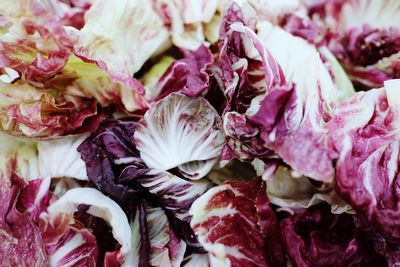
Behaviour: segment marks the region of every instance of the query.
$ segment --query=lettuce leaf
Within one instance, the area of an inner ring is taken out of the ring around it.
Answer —
[[[205,69],[213,62],[212,54],[208,48],[204,46],[200,46],[196,51],[192,52],[191,51],[183,50],[183,54],[184,58],[176,60],[172,63],[151,90],[154,99],[161,99],[173,92],[180,92],[188,96],[197,96],[204,95],[203,91],[207,89],[209,85],[209,76]]]
[[[168,39],[168,32],[161,19],[153,9],[151,2],[130,1],[124,0],[116,2],[115,1],[94,1],[85,15],[85,24],[82,29],[68,28],[68,32],[71,37],[74,48],[74,54],[79,57],[88,62],[95,62],[101,69],[106,70],[115,81],[120,82],[130,87],[134,87],[135,81],[132,77],[141,67]]]
[[[285,83],[285,78],[277,62],[272,56],[270,52],[265,48],[262,41],[255,33],[252,28],[246,26],[246,20],[241,11],[240,6],[236,4],[232,4],[224,15],[220,31],[220,39],[218,45],[218,64],[221,70],[224,84],[224,93],[228,100],[226,111],[236,111],[242,114],[246,112],[250,105],[253,98],[264,94],[275,86],[281,85]]]
[[[386,259],[375,251],[373,242],[367,238],[368,234],[365,230],[356,228],[356,219],[348,214],[333,214],[329,212],[329,207],[322,204],[305,209],[297,210],[294,214],[285,219],[280,223],[283,240],[289,259],[294,266],[336,266],[338,263],[338,255],[340,255],[340,264],[347,266],[387,266]]]
[[[201,44],[207,44],[205,36],[205,27],[212,19],[217,10],[218,4],[217,0],[184,1],[182,0],[173,1],[167,0],[157,0],[153,3],[156,11],[162,19],[165,25],[168,29],[171,35],[173,44],[180,48],[192,50],[198,49]]]
[[[51,234],[53,226],[57,232],[65,225],[74,224],[73,214],[77,209],[79,205],[85,205],[90,206],[86,213],[101,218],[109,224],[112,229],[112,233],[114,238],[121,246],[118,252],[118,256],[121,257],[121,261],[125,262],[126,258],[129,258],[129,254],[132,253],[132,242],[131,235],[132,235],[127,216],[118,204],[95,189],[91,188],[76,188],[70,190],[60,198],[54,202],[48,207],[47,212],[42,214],[40,219],[42,226],[48,232],[48,252],[54,260],[65,262],[75,255],[75,260],[77,260],[73,245],[78,246],[82,243],[82,239],[91,244],[94,238],[94,245],[96,240],[91,233],[92,239],[87,240],[86,235],[78,231],[77,233],[73,227],[68,227],[63,234],[63,238],[67,238],[70,245],[66,244],[63,240]],[[70,255],[64,253],[58,246],[64,246],[70,250]],[[95,261],[91,266],[95,266]]]
[[[5,68],[10,68],[18,72],[19,76],[33,84],[39,85],[42,84],[55,75],[63,68],[72,50],[72,45],[67,35],[57,17],[53,15],[53,10],[48,3],[36,0],[7,1],[1,1],[0,8],[0,13],[5,21],[0,27],[1,34],[0,37],[0,69]]]
[[[17,209],[16,204],[22,188],[26,186],[23,180],[15,174],[15,159],[8,162],[6,170],[2,171],[0,179],[0,189],[2,200],[2,204],[0,210],[0,256],[3,260],[2,264],[6,266],[49,266],[49,264],[43,243],[43,241],[39,227],[34,222],[27,212],[22,212]]]
[[[84,16],[86,12],[90,7],[93,1],[91,0],[51,0],[50,2],[54,11],[60,19],[63,25],[67,26],[71,26],[75,28],[80,29],[84,26],[85,21]]]
[[[400,80],[390,80],[385,82],[385,87],[378,89],[374,89],[364,93],[360,92],[344,103],[338,108],[328,126],[332,140],[339,155],[336,165],[336,171],[337,189],[344,199],[351,204],[354,209],[370,223],[376,227],[377,231],[388,237],[400,238],[400,230],[397,218],[399,201],[396,190],[398,181],[398,153],[399,149],[397,132],[400,125],[398,119],[399,108],[398,103],[398,89],[400,85]]]
[[[130,80],[129,84],[113,81],[109,74],[94,62],[87,62],[75,56],[71,56],[68,60],[61,74],[52,81],[54,83],[58,83],[58,80],[65,84],[69,91],[74,92],[85,98],[93,98],[103,107],[111,106],[124,113],[132,113],[147,109],[148,104],[144,97],[145,90],[143,85],[134,78]]]
[[[134,135],[136,148],[140,151],[140,156],[148,167],[166,171],[177,167],[182,175],[190,179],[198,180],[207,174],[217,162],[220,155],[224,139],[224,134],[218,128],[220,121],[220,117],[213,107],[202,97],[192,98],[179,93],[173,93],[159,101],[146,112],[143,118],[139,123]]]
[[[253,123],[259,124],[262,128],[262,137],[265,142],[265,146],[273,150],[289,165],[298,173],[319,181],[332,182],[334,172],[332,161],[336,156],[329,139],[326,124],[334,108],[348,96],[337,88],[328,71],[325,67],[316,48],[305,41],[286,32],[279,28],[274,26],[267,22],[258,24],[259,30],[258,34],[278,62],[288,83],[284,86],[270,91],[260,103],[257,110],[257,102],[253,102],[255,114],[250,118]],[[284,49],[282,44],[292,44],[296,43],[296,51]],[[301,144],[295,140],[302,140]],[[287,51],[292,51],[288,55]]]
[[[398,2],[393,0],[387,1],[378,1],[360,0],[342,1],[326,0],[324,1],[310,1],[307,6],[308,19],[318,27],[324,39],[323,44],[327,46],[345,67],[349,75],[359,90],[365,90],[373,88],[382,87],[385,80],[399,78],[399,63],[400,35],[399,22],[400,6]],[[297,28],[293,26],[293,31]]]
[[[150,169],[142,160],[139,156],[139,152],[136,148],[133,142],[133,136],[138,123],[131,121],[109,121],[102,124],[100,128],[80,145],[78,149],[86,166],[87,172],[90,180],[102,191],[110,195],[124,203],[131,200],[136,199],[147,198],[149,202],[154,198],[158,199],[157,203],[180,219],[186,221],[190,220],[188,213],[190,207],[194,200],[205,192],[209,187],[209,183],[205,181],[188,181],[180,177],[162,170],[154,169]]]
[[[329,186],[325,185],[319,186],[313,184],[309,178],[303,176],[299,177],[294,176],[288,168],[283,167],[279,167],[275,172],[266,179],[268,197],[271,203],[279,207],[280,210],[284,210],[289,212],[293,212],[298,209],[311,207],[325,201],[330,205],[330,209],[333,214],[340,214],[345,212],[351,214],[355,213],[351,206],[340,197],[335,190],[334,186]]]
[[[63,88],[39,89],[21,81],[12,84],[0,82],[0,129],[16,136],[25,136],[35,138],[47,138],[72,134],[77,134],[95,129],[103,118],[100,114],[96,102],[89,99],[85,99],[75,95],[73,92],[65,92]]]
[[[80,180],[88,180],[84,162],[81,160],[80,155],[76,149],[88,135],[79,135],[62,137],[54,140],[43,140],[37,141],[18,138],[2,133],[0,136],[1,144],[0,146],[1,150],[0,157],[4,163],[11,159],[15,159],[16,162],[15,171],[20,177],[28,181],[40,178],[74,178]]]
[[[215,260],[220,261],[221,264],[232,266],[286,266],[286,261],[279,234],[279,225],[274,213],[270,207],[266,191],[265,183],[259,178],[255,178],[249,181],[235,182],[228,181],[224,184],[212,188],[193,203],[190,213],[193,217],[191,222],[191,226],[198,237],[199,241]]]

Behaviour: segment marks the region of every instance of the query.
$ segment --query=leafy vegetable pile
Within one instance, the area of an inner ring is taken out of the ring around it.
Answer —
[[[400,1],[396,0],[151,0],[0,0],[0,7],[0,266],[186,266],[190,267],[251,266],[400,266]]]

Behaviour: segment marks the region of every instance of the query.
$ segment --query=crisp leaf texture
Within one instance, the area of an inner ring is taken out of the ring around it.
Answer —
[[[365,93],[359,93],[339,107],[328,126],[335,144],[335,148],[340,154],[337,162],[336,175],[338,192],[347,200],[360,215],[364,216],[367,221],[374,224],[378,231],[387,236],[400,238],[400,226],[398,222],[399,210],[399,204],[397,191],[398,185],[399,138],[398,131],[400,124],[399,119],[398,89],[400,85],[400,80],[391,80],[386,82],[384,88],[371,90]]]
[[[25,83],[22,80],[12,84],[0,82],[0,129],[16,136],[24,136],[36,138],[47,138],[85,132],[95,129],[103,118],[99,113],[96,102],[89,99],[81,98],[73,93],[65,92],[63,88],[56,87],[54,88],[40,89]]]
[[[209,77],[206,71],[208,66],[213,62],[212,54],[208,48],[204,46],[200,46],[196,51],[192,52],[188,51],[184,51],[184,59],[175,60],[168,68],[158,81],[156,85],[151,89],[151,93],[155,99],[160,99],[173,92],[180,92],[189,96],[198,96],[202,95],[203,91],[206,90],[209,84]]]
[[[344,212],[349,213],[355,213],[351,206],[344,201],[335,191],[333,187],[325,187],[319,188],[313,185],[309,179],[303,176],[299,177],[294,177],[286,167],[280,167],[266,180],[267,186],[268,198],[272,204],[279,206],[281,210],[285,210],[291,212],[301,208],[308,208],[322,202],[330,203],[331,208],[331,212],[335,214],[340,214]]]
[[[38,150],[39,176],[41,178],[49,177],[56,178],[68,177],[86,181],[88,178],[86,172],[85,165],[81,158],[77,148],[87,137],[87,135],[81,135],[79,136],[70,136],[50,141],[39,141],[37,149]]]
[[[5,68],[10,68],[18,72],[19,76],[33,84],[42,84],[55,75],[62,69],[71,53],[72,45],[61,24],[58,20],[48,2],[33,0],[21,0],[17,1],[5,0],[0,3],[0,12],[5,23],[1,23],[0,28],[1,33],[0,38],[0,69]]]
[[[350,214],[341,214],[339,215],[330,213],[326,205],[319,205],[306,209],[297,210],[296,213],[280,222],[282,236],[289,259],[294,266],[299,266],[303,267],[310,266],[336,266],[339,264],[343,266],[386,266],[387,263],[385,258],[374,250],[374,245],[368,237],[370,233],[366,232],[361,229],[357,229],[355,220]],[[340,254],[340,260],[337,258]]]
[[[262,137],[267,147],[273,150],[298,173],[323,182],[332,182],[334,172],[332,161],[335,157],[335,153],[331,147],[327,133],[326,123],[333,109],[343,98],[343,92],[337,89],[328,71],[325,67],[315,47],[300,38],[294,36],[264,21],[259,27],[259,36],[264,42],[265,46],[269,49],[280,65],[288,84],[270,91],[261,102],[260,107],[251,118],[253,122],[262,125]],[[290,45],[295,44],[296,49],[285,49],[282,44]],[[296,140],[304,140],[300,143]]]
[[[285,260],[278,231],[278,222],[268,202],[265,185],[258,177],[252,180],[243,182],[228,182],[222,185],[214,187],[208,191],[193,204],[190,212],[193,217],[191,225],[198,237],[199,241],[210,254],[224,265],[229,266],[285,266]]]
[[[141,157],[148,167],[163,170],[169,170],[178,167],[182,175],[190,179],[199,179],[208,173],[214,165],[220,155],[224,139],[224,134],[218,128],[220,122],[220,118],[218,114],[210,104],[203,98],[193,98],[185,96],[179,93],[172,93],[158,102],[145,113],[144,118],[140,121],[135,133],[135,144],[140,153]]]
[[[86,205],[90,206],[87,212],[89,214],[103,219],[108,222],[112,229],[114,238],[118,241],[121,246],[121,252],[123,255],[128,254],[132,247],[131,242],[131,233],[128,221],[126,215],[119,205],[112,200],[95,189],[91,188],[76,188],[69,191],[48,207],[48,212],[50,216],[56,216],[61,213],[70,214],[74,213],[78,205]]]
[[[99,129],[82,143],[78,149],[82,156],[82,158],[85,162],[89,178],[97,187],[101,191],[123,202],[135,199],[147,198],[149,201],[156,198],[159,205],[173,214],[178,218],[185,221],[190,221],[190,217],[188,213],[191,204],[209,188],[211,184],[205,180],[199,181],[189,181],[171,173],[155,169],[148,168],[139,156],[139,152],[134,145],[133,138],[137,123],[133,121],[106,121]]]
[[[205,27],[207,27],[207,23],[211,22],[213,16],[217,10],[219,0],[178,0],[174,1],[166,0],[154,0],[153,3],[155,9],[162,19],[165,25],[168,29],[172,38],[173,44],[181,48],[192,50],[198,49],[201,44],[206,44]]]
[[[74,45],[74,54],[89,62],[95,61],[100,68],[107,71],[113,79],[129,86],[134,83],[133,74],[139,70],[146,60],[148,60],[168,39],[168,31],[164,26],[162,20],[152,8],[151,2],[131,1],[126,0],[110,1],[97,0],[93,2],[91,6],[85,15],[85,24],[82,29],[78,30],[74,28],[69,28],[69,33],[72,37],[72,41]]]
[[[236,111],[240,113],[245,113],[249,107],[252,99],[265,93],[275,86],[281,85],[285,83],[285,78],[276,60],[265,47],[262,41],[251,28],[246,25],[244,16],[242,13],[239,5],[234,4],[230,6],[225,15],[220,31],[219,49],[218,54],[224,85],[224,92],[228,100],[228,104],[227,111]]]
[[[1,172],[0,181],[0,189],[2,200],[2,204],[0,210],[0,256],[2,260],[2,265],[7,266],[49,266],[42,239],[39,227],[36,225],[27,212],[22,212],[17,209],[16,204],[17,200],[22,188],[26,186],[22,179],[16,175],[14,171],[15,167],[15,161],[9,161],[6,170]]]
[[[383,86],[384,81],[390,79],[399,78],[399,66],[400,33],[399,22],[400,6],[398,1],[394,0],[383,1],[361,0],[340,1],[330,0],[323,1],[309,1],[306,10],[310,17],[295,18],[302,23],[292,24],[288,29],[295,34],[303,35],[307,33],[307,29],[319,33],[312,36],[308,34],[305,38],[314,43],[328,47],[344,66],[358,89],[364,90]]]
[[[176,217],[185,221],[190,221],[189,210],[193,202],[205,192],[210,187],[210,183],[206,181],[189,181],[169,173],[155,170],[151,170],[144,175],[144,176],[137,179],[142,186],[148,189],[150,193],[158,197],[162,207],[167,210],[173,212]]]
[[[136,183],[131,183],[135,178],[144,174],[149,170],[139,156],[139,152],[136,148],[133,142],[133,136],[137,123],[131,120],[127,121],[109,120],[104,122],[101,126],[78,147],[78,150],[81,155],[82,159],[85,163],[87,172],[89,178],[96,186],[100,191],[121,200],[128,199],[134,197],[138,198],[142,195],[143,191]]]

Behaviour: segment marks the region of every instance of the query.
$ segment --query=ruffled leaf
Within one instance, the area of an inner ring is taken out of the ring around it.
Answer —
[[[95,266],[98,258],[98,249],[95,238],[92,234],[89,229],[85,228],[85,226],[77,220],[72,219],[72,217],[65,214],[50,218],[44,213],[40,218],[39,223],[49,261],[50,266],[64,266],[69,263],[72,266],[81,266],[81,265],[93,267]]]
[[[81,180],[87,180],[87,176],[84,163],[81,159],[79,154],[77,148],[88,135],[82,135],[63,137],[53,140],[43,140],[37,141],[18,138],[4,134],[0,135],[1,145],[1,150],[0,157],[7,161],[6,159],[15,158],[16,162],[16,167],[15,172],[22,178],[26,180],[34,180],[40,178],[73,178]]]
[[[15,159],[8,162],[6,170],[2,171],[0,178],[0,188],[2,203],[0,210],[0,256],[2,260],[2,264],[6,266],[49,266],[49,265],[43,244],[43,240],[38,226],[34,222],[27,212],[22,212],[17,209],[16,204],[21,191],[26,185],[22,179],[16,175],[14,171],[15,167]]]
[[[52,8],[53,6],[53,11],[57,13],[57,15],[60,19],[63,25],[67,26],[71,26],[75,28],[80,29],[84,26],[85,21],[84,20],[84,16],[86,12],[90,7],[93,1],[91,0],[51,0]]]
[[[147,108],[147,103],[144,97],[144,89],[143,85],[133,78],[129,84],[125,84],[113,81],[108,73],[93,62],[86,62],[75,56],[71,56],[58,79],[70,81],[67,84],[69,91],[75,92],[79,92],[88,98],[94,98],[102,107],[112,106],[124,112],[133,112]],[[52,82],[57,84],[57,78]]]
[[[398,90],[400,86],[400,80],[392,80],[385,82],[385,88],[371,90],[365,93],[359,93],[338,108],[328,126],[332,140],[339,155],[336,170],[337,190],[352,206],[362,216],[376,227],[379,232],[391,237],[400,238],[400,225],[398,221],[400,203],[397,191],[398,185],[399,137],[398,132],[400,125],[398,118],[400,110],[398,103]]]
[[[184,51],[184,58],[174,61],[151,90],[151,94],[155,96],[156,99],[161,99],[173,92],[180,92],[188,96],[198,96],[202,95],[204,90],[206,90],[209,84],[209,79],[208,74],[206,71],[207,67],[213,62],[212,54],[208,48],[204,46],[200,46],[195,52]]]
[[[319,27],[325,38],[325,43],[330,50],[335,54],[347,70],[351,78],[356,84],[358,89],[369,89],[383,86],[385,80],[399,78],[400,36],[399,20],[400,8],[399,2],[394,0],[384,1],[357,0],[345,1],[339,1],[327,0],[318,2],[310,2],[308,9],[311,18],[315,24]]]
[[[309,179],[303,176],[299,177],[294,177],[287,168],[280,167],[266,180],[267,186],[268,197],[271,203],[286,211],[291,212],[301,208],[308,208],[322,202],[327,202],[331,207],[331,212],[335,214],[339,214],[344,212],[349,213],[354,213],[352,207],[348,204],[337,194],[332,186],[322,186],[319,188],[311,183]]]
[[[21,77],[33,84],[42,84],[55,75],[62,69],[71,53],[72,46],[67,35],[58,19],[54,14],[50,5],[46,2],[34,0],[23,0],[19,1],[2,1],[0,5],[0,12],[7,22],[0,26],[2,33],[0,37],[0,69],[6,67],[18,71]]]
[[[56,88],[50,89],[39,89],[22,82],[11,84],[0,82],[0,120],[0,128],[4,131],[16,136],[25,136],[37,138],[46,138],[90,131],[96,128],[103,118],[99,113],[95,102],[90,100],[80,98]]]
[[[133,136],[137,123],[133,121],[107,121],[92,135],[79,146],[78,150],[81,154],[82,158],[85,162],[89,178],[101,191],[114,197],[123,203],[126,203],[133,199],[141,199],[145,198],[151,201],[155,198],[158,204],[178,218],[186,221],[190,220],[188,213],[190,207],[194,200],[204,193],[211,184],[205,181],[189,181],[167,172],[154,169],[149,169],[144,163],[139,156],[139,152],[134,145],[133,141]]]
[[[239,6],[233,3],[225,13],[220,32],[219,48],[218,52],[219,62],[223,77],[225,94],[228,99],[228,104],[227,111],[236,111],[242,114],[247,111],[253,98],[264,94],[272,88],[285,83],[285,78],[277,62],[265,47],[260,39],[250,27],[246,26],[244,17]]]
[[[4,133],[0,133],[0,169],[4,171],[7,167],[7,163],[11,160],[15,160],[15,167],[14,172],[20,177],[26,180],[31,180],[36,179],[40,177],[39,173],[39,169],[37,147],[37,143],[30,140],[22,139],[14,137]]]
[[[99,190],[105,193],[123,201],[133,197],[140,198],[144,190],[135,183],[130,181],[145,173],[149,170],[139,156],[139,152],[136,148],[133,142],[133,137],[137,124],[135,121],[117,121],[109,120],[104,122],[101,126],[78,147],[78,150],[81,155],[82,159],[85,163],[87,172],[89,178],[96,186]]]
[[[147,207],[146,210],[146,217],[149,237],[151,249],[150,258],[149,262],[151,266],[164,266],[168,263],[168,266],[179,266],[183,259],[184,254],[186,249],[186,243],[178,238],[169,224],[168,219],[164,211],[160,208],[155,208]]]
[[[289,84],[269,92],[261,102],[259,109],[253,108],[256,112],[251,118],[252,122],[258,124],[262,127],[262,137],[266,147],[274,151],[299,174],[324,182],[332,182],[334,171],[332,161],[336,156],[330,144],[327,133],[326,124],[333,109],[345,96],[343,92],[337,89],[328,71],[325,67],[315,47],[300,38],[293,36],[279,28],[273,26],[267,22],[263,22],[259,27],[259,35],[280,65]],[[296,50],[284,48],[284,44],[291,45],[295,43]]]
[[[178,93],[173,93],[158,102],[145,113],[144,118],[140,121],[135,133],[135,143],[141,157],[148,167],[163,170],[169,170],[177,167],[185,177],[192,179],[199,179],[208,173],[216,162],[221,151],[224,138],[223,134],[218,128],[220,122],[220,118],[218,114],[204,98],[191,98]]]
[[[176,1],[162,0],[155,0],[153,4],[156,11],[162,19],[165,25],[168,29],[171,35],[173,44],[178,47],[195,51],[202,44],[206,44],[205,31],[204,26],[211,21],[214,15],[217,10],[218,0],[184,1],[180,0]]]
[[[334,266],[338,264],[338,255],[340,255],[340,264],[347,266],[387,266],[386,259],[377,253],[371,240],[365,239],[368,234],[355,228],[355,220],[350,214],[331,214],[328,207],[323,205],[319,205],[306,209],[298,210],[295,214],[285,219],[281,223],[281,231],[288,256],[293,265],[298,266]]]
[[[72,28],[68,30],[74,45],[74,54],[86,61],[95,62],[101,68],[107,71],[115,81],[121,82],[129,87],[134,87],[135,80],[132,77],[141,67],[168,39],[168,32],[164,26],[162,20],[152,8],[151,2],[147,2],[120,0],[116,2],[112,1],[94,1],[85,15],[85,24],[83,28],[79,30]]]

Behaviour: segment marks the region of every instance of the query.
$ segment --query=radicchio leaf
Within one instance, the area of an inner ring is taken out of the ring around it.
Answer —
[[[169,224],[168,219],[165,213],[162,209],[158,207],[154,208],[150,207],[146,207],[146,218],[151,250],[149,262],[151,266],[179,266],[183,259],[184,254],[186,249],[186,243],[178,238]]]
[[[266,180],[267,186],[268,197],[271,203],[277,206],[281,209],[289,212],[301,208],[308,208],[322,202],[326,202],[330,204],[330,211],[335,214],[340,214],[344,212],[349,213],[354,213],[352,207],[343,200],[335,191],[333,186],[321,186],[321,188],[314,186],[310,180],[304,176],[296,177],[290,172],[290,170],[284,167],[280,167]]]
[[[7,163],[11,160],[15,160],[15,167],[14,172],[20,177],[26,180],[31,180],[36,179],[40,177],[39,172],[37,147],[37,143],[30,140],[22,139],[3,133],[0,133],[0,170],[5,170],[7,167]]]
[[[51,6],[46,2],[35,0],[27,0],[13,1],[5,0],[0,3],[0,13],[7,22],[0,26],[2,33],[0,37],[0,69],[7,67],[12,69],[18,71],[21,77],[33,84],[42,84],[52,77],[62,69],[66,62],[71,52],[72,46],[67,35],[57,17],[53,14]]]
[[[324,35],[325,43],[327,46],[344,65],[353,81],[356,82],[358,89],[369,89],[383,86],[383,82],[386,80],[400,77],[399,67],[400,45],[400,19],[399,21],[400,7],[398,1],[392,0],[385,1],[357,0],[344,1],[330,0],[322,1],[311,1],[308,6],[308,12],[310,17]]]
[[[48,214],[41,214],[42,226],[49,232],[54,225],[55,224],[66,225],[70,224],[73,219],[72,215],[76,210],[79,205],[85,205],[90,206],[86,213],[101,218],[109,224],[112,229],[112,233],[114,238],[121,246],[118,253],[118,257],[124,262],[126,258],[130,258],[129,254],[133,253],[132,248],[131,229],[126,215],[119,205],[109,198],[102,194],[98,190],[91,188],[76,188],[70,190],[59,199],[53,203],[48,208]],[[79,232],[69,239],[69,234],[63,237],[68,238],[69,242],[76,242],[76,239],[82,238],[85,239],[85,235]],[[64,242],[58,239],[54,239],[55,243],[51,245],[57,247],[61,245],[65,246]],[[57,231],[62,226],[56,226]],[[58,258],[57,253],[53,257]],[[74,232],[74,229],[67,229]],[[76,229],[80,229],[78,225]],[[94,240],[96,239],[92,236]]]
[[[68,216],[62,216],[50,219],[46,214],[47,208],[54,199],[49,191],[50,182],[50,178],[40,179],[30,181],[23,189],[18,198],[17,205],[18,209],[29,215],[34,223],[39,227],[45,250],[50,266],[64,266],[67,262],[69,266],[79,266],[83,264],[87,266],[95,266],[98,255],[96,240],[94,236],[77,220],[73,220]]]
[[[261,137],[261,130],[251,123],[246,115],[235,112],[228,112],[224,114],[223,122],[223,126],[225,134],[228,138],[226,143],[223,149],[222,158],[223,161],[228,161],[234,158],[244,161],[251,161],[256,158],[259,158],[263,160],[268,160],[270,163],[272,158],[278,158],[278,156],[271,150],[265,148],[264,143]]]
[[[186,243],[176,235],[164,210],[159,207],[155,207],[145,201],[143,201],[127,208],[132,234],[132,251],[128,256],[123,266],[164,266],[179,267],[181,263],[186,250]]]
[[[250,5],[254,8],[258,18],[261,20],[265,20],[269,21],[273,23],[278,23],[281,18],[284,14],[292,13],[296,11],[299,7],[301,1],[297,0],[283,0],[279,1],[271,0],[249,0]]]
[[[151,94],[155,96],[156,99],[161,99],[172,92],[180,92],[188,96],[198,96],[202,95],[203,91],[206,90],[209,84],[209,78],[206,69],[213,61],[212,55],[209,49],[204,46],[200,46],[196,51],[192,52],[183,50],[184,58],[174,61],[159,80],[157,84],[151,89]]]
[[[400,225],[398,221],[400,204],[397,190],[398,186],[399,136],[398,132],[400,125],[398,118],[400,110],[398,102],[400,84],[400,80],[390,80],[385,82],[385,88],[371,90],[365,93],[360,92],[346,102],[339,106],[328,126],[332,140],[339,155],[336,167],[337,190],[352,206],[360,215],[364,216],[367,221],[375,226],[380,233],[395,238],[400,238]]]
[[[113,81],[109,74],[98,66],[95,62],[86,62],[75,56],[71,56],[65,66],[61,75],[52,81],[54,83],[58,83],[57,79],[69,81],[66,83],[69,91],[80,93],[82,95],[87,98],[94,98],[103,107],[112,106],[125,113],[129,113],[148,108],[147,107],[147,103],[144,98],[144,86],[134,79],[133,78],[129,84]]]
[[[188,1],[182,0],[173,1],[167,0],[152,0],[154,8],[163,21],[165,26],[167,27],[171,35],[173,44],[180,48],[192,50],[198,49],[200,45],[206,43],[205,36],[205,29],[203,29],[212,19],[217,9],[218,4],[218,0],[198,0],[196,1],[192,0]]]
[[[355,219],[350,214],[331,214],[327,205],[318,205],[316,206],[299,210],[293,215],[285,219],[280,223],[283,240],[288,256],[292,264],[299,267],[328,266],[338,266],[339,261],[341,266],[387,266],[385,258],[375,252],[371,240],[364,239],[366,234],[357,230],[355,226]],[[340,259],[337,258],[340,254]]]
[[[84,163],[81,159],[77,148],[82,141],[88,136],[86,135],[67,136],[52,140],[42,140],[38,141],[27,139],[18,138],[5,134],[0,134],[0,157],[6,162],[11,158],[16,159],[16,167],[15,172],[22,178],[28,181],[40,178],[74,178],[80,180],[88,180]]]
[[[116,2],[109,0],[95,0],[85,15],[85,24],[83,28],[79,30],[70,27],[68,32],[71,36],[72,41],[74,45],[74,54],[86,61],[91,62],[95,62],[102,69],[106,70],[114,80],[122,83],[129,87],[135,87],[136,81],[132,78],[134,73],[138,71],[147,59],[148,60],[168,39],[168,32],[164,26],[162,20],[153,9],[150,1],[143,2],[135,0],[134,1],[120,0]]]
[[[332,161],[336,156],[332,148],[327,134],[326,123],[334,107],[343,99],[344,95],[334,84],[328,71],[325,67],[315,47],[300,38],[293,36],[279,28],[273,26],[267,22],[263,22],[259,27],[259,35],[280,65],[288,83],[284,86],[278,87],[268,92],[257,110],[257,102],[253,102],[255,114],[251,118],[252,122],[258,124],[263,128],[261,134],[266,147],[274,151],[296,172],[316,180],[326,182],[332,182],[334,171]],[[290,45],[294,44],[295,50],[284,48],[284,44]]]
[[[75,220],[70,214],[62,214],[50,217],[47,213],[42,213],[39,219],[39,224],[50,266],[54,266],[58,267],[65,266],[84,266],[95,267],[98,257],[98,248],[96,243],[96,239],[90,231],[79,220]]]
[[[18,198],[17,206],[19,210],[23,211],[30,215],[30,216],[36,224],[39,218],[39,216],[42,212],[46,211],[48,206],[51,201],[52,196],[49,191],[51,179],[49,178],[43,179],[38,179],[30,181],[25,188],[23,188]]]
[[[22,0],[20,9],[17,13],[10,12],[11,16],[17,16],[18,12],[30,17],[17,20],[12,17],[13,25],[4,36],[4,41],[0,48],[6,50],[0,57],[0,71],[3,66],[5,74],[1,75],[3,82],[11,82],[18,78],[40,88],[51,88],[70,96],[64,96],[67,100],[77,105],[77,101],[84,102],[89,98],[95,98],[103,107],[113,104],[125,111],[131,112],[145,108],[148,104],[143,100],[144,89],[142,85],[132,77],[123,83],[113,81],[103,66],[92,60],[82,60],[71,54],[72,46],[69,41],[70,36],[66,34],[60,21],[55,20],[54,12],[60,11],[59,7],[67,4],[56,0],[52,0],[52,8],[45,4],[35,0]],[[47,25],[40,24],[40,29],[32,28],[21,41],[17,27],[34,27],[24,20],[38,21]],[[49,23],[52,27],[44,29]],[[56,49],[64,49],[61,51],[52,51]],[[85,6],[85,2],[77,4]],[[9,12],[7,7],[2,7]],[[57,34],[50,31],[57,31]]]
[[[16,136],[26,136],[36,138],[46,138],[80,133],[94,130],[103,118],[99,113],[96,102],[87,99],[83,99],[78,96],[65,92],[63,88],[56,88],[38,89],[21,81],[13,84],[4,83],[0,82],[0,95],[2,99],[0,103],[0,129]]]
[[[151,89],[158,83],[160,78],[166,73],[167,69],[169,69],[171,65],[176,59],[173,57],[169,55],[164,55],[154,63],[149,70],[146,71],[143,75],[140,80],[142,82],[146,89],[146,99],[153,99],[157,97],[157,92],[153,92],[156,91]]]
[[[175,216],[180,219],[188,222],[190,221],[189,210],[194,200],[201,196],[209,187],[209,182],[205,181],[188,181],[167,172],[151,170],[141,177],[138,177],[137,181],[144,187],[148,189],[150,193],[155,195],[158,197],[162,207],[167,210],[174,213]]]
[[[207,253],[201,254],[193,253],[186,257],[185,257],[182,263],[182,266],[193,267],[206,267],[210,266],[210,261],[209,256]]]
[[[85,164],[81,159],[77,147],[86,139],[88,134],[83,135],[63,137],[57,140],[45,141],[39,141],[37,146],[38,154],[39,173],[39,177],[43,178],[47,177],[56,178],[67,177],[82,180],[87,180],[88,178],[86,173]]]
[[[163,170],[169,170],[177,167],[182,175],[190,179],[199,179],[208,173],[217,161],[221,151],[224,140],[224,135],[219,129],[220,117],[213,107],[203,98],[193,98],[177,93],[173,93],[158,102],[145,113],[144,118],[140,121],[135,133],[135,143],[141,157],[148,167]]]
[[[212,188],[197,200],[193,204],[190,213],[193,217],[191,225],[200,242],[213,258],[228,266],[285,266],[285,258],[279,234],[279,225],[274,213],[269,204],[266,192],[265,184],[260,178],[254,178],[253,180],[240,182],[229,182]]]
[[[22,188],[26,186],[25,182],[14,173],[15,165],[15,160],[8,161],[7,169],[0,174],[0,194],[2,198],[2,204],[0,208],[0,257],[4,266],[49,266],[49,265],[43,244],[43,240],[38,226],[34,222],[27,212],[22,212],[17,209],[16,204]]]
[[[285,83],[285,78],[278,64],[269,51],[264,46],[253,30],[245,25],[245,20],[238,4],[232,4],[226,12],[224,16],[224,20],[220,31],[220,35],[218,56],[224,82],[225,94],[228,99],[228,104],[227,111],[236,111],[242,114],[246,112],[249,107],[251,102],[254,97],[262,95],[271,88]]]
[[[120,200],[128,199],[134,197],[141,197],[142,189],[135,184],[129,181],[136,177],[144,174],[148,171],[147,167],[139,157],[139,152],[133,144],[133,136],[137,123],[134,121],[129,121],[107,120],[90,136],[77,148],[86,166],[87,173],[89,178],[96,186],[99,190]]]
[[[4,215],[8,225],[6,228],[1,225],[2,233],[6,233],[8,229],[12,229],[1,242],[2,246],[2,252],[6,253],[2,259],[6,259],[5,266],[61,266],[95,266],[98,255],[98,250],[95,237],[77,220],[68,215],[49,218],[45,212],[49,204],[54,200],[49,192],[50,178],[33,180],[27,184],[20,178],[13,173],[10,181],[8,177],[3,177],[4,186],[9,186],[8,190],[14,190],[14,197],[8,196],[5,187],[2,188],[5,197],[7,195],[9,200],[14,201],[13,207]],[[14,170],[16,161],[10,161],[9,170]],[[13,254],[8,254],[11,250]],[[16,251],[23,254],[16,253]]]
[[[77,29],[81,29],[84,25],[85,21],[84,20],[84,16],[86,12],[91,6],[92,0],[50,0],[53,10],[56,13],[63,25],[67,26],[71,26]]]
[[[225,163],[234,158],[244,161],[252,161],[255,157],[259,157],[266,162],[271,162],[270,158],[275,156],[274,152],[264,147],[260,129],[251,124],[245,114],[250,112],[249,109],[253,100],[259,98],[274,87],[285,83],[285,79],[281,70],[277,62],[266,49],[249,24],[249,19],[244,13],[245,9],[236,4],[232,4],[227,10],[224,16],[220,31],[220,39],[217,46],[218,50],[216,66],[220,67],[220,71],[214,71],[214,76],[218,78],[218,72],[221,77],[227,104],[224,108],[224,116],[223,120],[224,130],[227,137],[227,141],[223,149],[222,158]]]
[[[99,129],[81,144],[78,149],[85,163],[89,179],[96,185],[98,189],[125,204],[133,200],[146,199],[150,202],[154,202],[154,198],[158,204],[178,218],[185,221],[190,221],[188,211],[193,201],[205,192],[211,184],[206,181],[189,181],[167,172],[155,169],[149,169],[139,156],[139,152],[136,148],[133,142],[133,137],[137,123],[133,121],[115,121],[109,120],[102,124]]]

